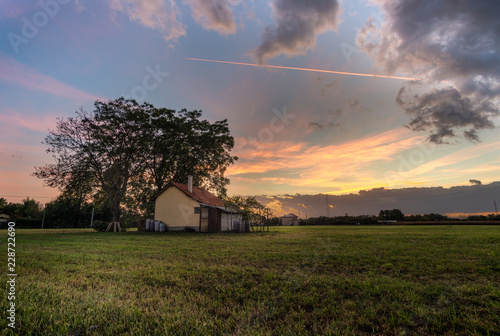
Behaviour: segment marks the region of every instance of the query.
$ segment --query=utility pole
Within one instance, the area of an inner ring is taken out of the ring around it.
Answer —
[[[496,214],[498,217],[498,210],[496,202],[496,200],[494,200],[493,204],[494,202],[494,205]]]
[[[42,220],[41,228],[43,229],[44,226],[45,212],[46,211],[44,207],[44,210]]]
[[[94,212],[94,208],[92,208],[91,221],[90,227],[92,228],[93,226],[93,222]]]
[[[325,194],[326,206],[326,211],[327,217],[330,217],[329,209],[329,205],[328,194]]]

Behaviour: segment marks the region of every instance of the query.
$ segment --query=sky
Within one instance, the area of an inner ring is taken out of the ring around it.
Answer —
[[[53,162],[42,141],[59,118],[71,116],[80,108],[91,111],[95,100],[111,100],[122,96],[173,109],[203,110],[203,117],[211,121],[227,119],[236,143],[232,153],[240,159],[225,172],[231,181],[227,194],[256,196],[279,215],[289,212],[310,216],[378,213],[379,209],[400,207],[404,213],[473,213],[494,212],[494,200],[499,201],[500,136],[497,129],[500,119],[500,20],[500,1],[415,0],[401,1],[361,0],[347,1],[327,0],[248,0],[114,0],[92,1],[70,0],[0,0],[0,196],[14,203],[27,196],[44,203],[58,195],[58,190],[48,188],[32,174],[35,167]]]

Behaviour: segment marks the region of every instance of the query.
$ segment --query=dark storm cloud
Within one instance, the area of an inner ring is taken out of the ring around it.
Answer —
[[[498,114],[498,108],[491,103],[490,101],[476,97],[476,95],[466,96],[462,95],[456,88],[449,87],[444,89],[436,90],[419,95],[409,95],[407,87],[402,87],[395,101],[413,118],[407,126],[414,131],[423,131],[430,130],[429,141],[438,144],[446,143],[445,139],[456,137],[458,130],[461,130],[462,136],[468,140],[475,142],[479,141],[476,131],[482,129],[489,129],[494,128],[494,124],[491,120],[492,117]]]
[[[447,213],[464,213],[493,212],[493,200],[498,199],[500,190],[500,182],[495,182],[488,184],[475,184],[471,186],[460,186],[448,188],[439,187],[421,188],[388,189],[380,188],[369,190],[363,190],[356,194],[342,195],[338,196],[321,194],[313,195],[298,195],[283,197],[278,196],[268,197],[257,197],[258,201],[266,205],[272,202],[282,204],[283,213],[296,212],[300,209],[303,219],[307,213],[308,217],[326,216],[327,212],[327,206],[329,206],[328,214],[332,216],[353,215],[377,215],[381,209],[400,209],[404,214]],[[284,215],[278,213],[275,215]]]
[[[259,63],[264,63],[266,59],[274,57],[282,53],[288,56],[292,56],[302,54],[308,49],[314,46],[316,42],[316,35],[331,29],[336,29],[338,24],[338,17],[340,12],[340,8],[337,0],[277,0],[272,3],[273,12],[275,17],[276,23],[276,27],[267,27],[263,35],[263,40],[260,46],[251,52],[256,56]]]
[[[359,31],[357,42],[361,48],[375,58],[377,66],[386,73],[404,72],[432,83],[446,82],[450,84],[448,88],[433,91],[427,94],[416,95],[402,106],[411,117],[410,129],[431,132],[429,140],[436,143],[445,143],[444,139],[460,136],[472,141],[478,141],[477,130],[493,127],[492,117],[500,114],[500,110],[497,101],[500,96],[500,21],[497,14],[500,10],[500,1],[481,0],[475,1],[435,0],[388,0],[380,1],[388,21],[379,28],[369,21],[365,27]],[[414,84],[406,84],[403,90],[407,90]],[[466,118],[456,116],[465,112]],[[446,114],[454,117],[444,118]]]

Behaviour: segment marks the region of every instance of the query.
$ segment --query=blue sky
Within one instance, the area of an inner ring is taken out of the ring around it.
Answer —
[[[489,1],[458,5],[448,1],[410,1],[400,6],[396,0],[318,1],[163,0],[145,1],[134,0],[76,1],[67,0],[27,1],[3,0],[0,13],[0,194],[10,201],[20,201],[20,197],[31,196],[44,203],[58,192],[42,186],[42,182],[31,176],[34,167],[49,163],[51,159],[41,142],[55,124],[56,118],[69,116],[81,107],[90,111],[96,99],[113,99],[126,95],[159,107],[201,109],[208,120],[227,119],[236,142],[234,153],[241,159],[226,172],[231,180],[229,194],[254,195],[311,194],[325,193],[339,195],[377,188],[446,187],[469,184],[470,179],[480,180],[484,185],[498,180],[500,149],[498,132],[499,76],[498,35],[487,21],[496,22],[488,14],[498,6]],[[400,80],[195,61],[186,58],[192,58],[419,78],[420,82]]]

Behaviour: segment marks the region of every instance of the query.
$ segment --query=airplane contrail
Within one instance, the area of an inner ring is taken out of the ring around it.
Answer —
[[[196,61],[210,62],[219,63],[239,65],[244,65],[248,66],[261,67],[283,69],[287,69],[305,71],[315,72],[336,74],[356,76],[370,77],[381,78],[392,79],[409,80],[418,81],[421,79],[416,78],[395,76],[381,75],[370,74],[356,73],[336,71],[330,70],[314,69],[294,67],[279,66],[273,65],[263,65],[251,63],[234,62],[228,61],[213,60],[193,58],[187,58],[185,59]]]

